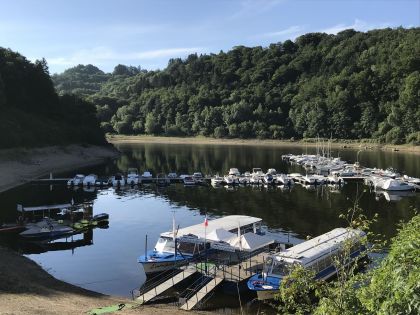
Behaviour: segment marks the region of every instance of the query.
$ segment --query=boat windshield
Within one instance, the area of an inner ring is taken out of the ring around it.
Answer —
[[[291,270],[292,265],[283,261],[275,261],[273,265],[273,267],[271,273],[274,276],[283,277],[289,274]]]
[[[160,237],[155,247],[155,250],[159,252],[175,252],[175,246],[174,241],[170,238],[168,238]]]

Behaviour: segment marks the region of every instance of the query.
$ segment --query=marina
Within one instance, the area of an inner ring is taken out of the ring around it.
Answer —
[[[147,252],[152,252],[161,235],[172,238],[173,224],[171,218],[175,216],[175,231],[195,225],[204,233],[204,221],[207,214],[210,225],[213,220],[230,216],[242,215],[261,219],[261,226],[271,240],[294,245],[302,242],[309,235],[315,237],[343,225],[338,215],[352,205],[351,198],[362,193],[360,204],[367,216],[379,212],[379,222],[375,230],[390,237],[395,233],[390,222],[396,222],[410,214],[403,210],[406,206],[419,204],[419,194],[411,191],[384,191],[364,184],[364,180],[355,175],[321,175],[324,183],[308,184],[293,180],[290,175],[298,173],[303,177],[317,174],[296,163],[287,162],[281,156],[291,152],[300,156],[303,152],[274,148],[245,149],[240,147],[205,147],[175,146],[161,147],[147,145],[143,146],[121,146],[122,158],[114,163],[53,175],[62,181],[33,182],[1,196],[6,212],[1,222],[10,224],[18,218],[17,203],[27,210],[45,208],[37,213],[39,218],[62,212],[52,209],[58,205],[65,207],[87,203],[92,203],[91,215],[109,214],[108,228],[89,228],[60,239],[33,241],[23,237],[13,237],[8,233],[0,233],[0,241],[7,246],[19,250],[35,261],[50,269],[53,275],[82,287],[104,293],[139,298],[143,295],[146,304],[169,301],[181,309],[206,310],[222,314],[239,312],[237,285],[239,285],[242,304],[248,315],[263,307],[247,289],[247,282],[252,276],[261,272],[268,256],[276,253],[268,249],[251,256],[244,249],[242,260],[222,261],[208,252],[207,263],[204,256],[176,267],[157,277],[161,273],[147,274],[137,260]],[[359,163],[367,168],[387,169],[390,165],[412,180],[420,175],[416,170],[416,159],[399,165],[385,155],[377,163],[363,158],[364,152],[359,155]],[[153,176],[148,182],[121,186],[108,186],[107,180],[118,173],[127,178],[129,168],[136,168],[141,175],[147,169]],[[76,174],[96,174],[103,184],[98,186],[67,186],[68,180]],[[353,165],[357,155],[355,151],[343,151],[340,156]],[[284,183],[269,184],[263,180],[267,173]],[[185,186],[180,176],[189,174],[194,184]],[[225,176],[237,177],[238,181],[232,185],[224,184]],[[218,178],[222,184],[211,186],[212,178]],[[228,232],[237,235],[237,222]],[[229,247],[224,244],[225,258],[230,256]],[[247,182],[252,176],[259,183],[253,185]],[[215,239],[230,235],[219,231]],[[199,172],[195,177],[202,182],[196,185],[193,174]],[[346,184],[337,185],[341,176]],[[147,156],[157,157],[152,164]],[[31,210],[24,215],[33,215]],[[184,270],[184,275],[179,275],[180,270]],[[167,281],[166,285],[158,286]]]

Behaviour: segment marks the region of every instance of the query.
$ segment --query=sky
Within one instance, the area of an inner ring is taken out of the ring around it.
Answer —
[[[420,0],[236,0],[114,0],[44,0],[40,1],[0,0],[0,47],[9,48],[22,54],[32,61],[43,58],[47,60],[51,74],[60,73],[66,69],[81,64],[92,64],[109,73],[118,64],[137,66],[148,70],[165,68],[170,58],[185,57],[192,53],[205,54],[229,50],[235,46],[264,46],[289,39],[294,39],[300,35],[310,32],[323,32],[333,34],[345,29],[351,28],[360,31],[389,27],[420,27]]]

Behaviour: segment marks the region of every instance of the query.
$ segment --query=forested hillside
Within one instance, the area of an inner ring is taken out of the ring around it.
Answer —
[[[31,63],[23,56],[15,52],[0,47],[0,148],[23,146],[38,146],[77,143],[105,143],[105,138],[95,114],[95,106],[76,96],[68,95],[60,97],[55,92],[45,60],[38,61]]]
[[[146,71],[120,65],[116,67],[113,74],[106,75],[93,66],[79,66],[53,77],[59,93],[74,92],[84,96],[95,105],[103,130],[120,134],[201,135],[217,137],[262,138],[276,139],[312,137],[318,136],[345,139],[371,138],[390,143],[420,143],[420,28],[405,29],[400,28],[369,31],[365,33],[347,30],[337,34],[311,33],[298,37],[294,42],[289,40],[263,48],[238,46],[227,52],[198,56],[194,54],[185,59],[171,59],[165,69],[160,71]],[[79,85],[74,85],[73,78],[82,74],[78,69],[92,72],[87,80],[79,80]]]

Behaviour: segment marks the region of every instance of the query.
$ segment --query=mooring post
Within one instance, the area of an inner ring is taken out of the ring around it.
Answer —
[[[147,261],[147,235],[146,233],[145,240],[145,261]]]

